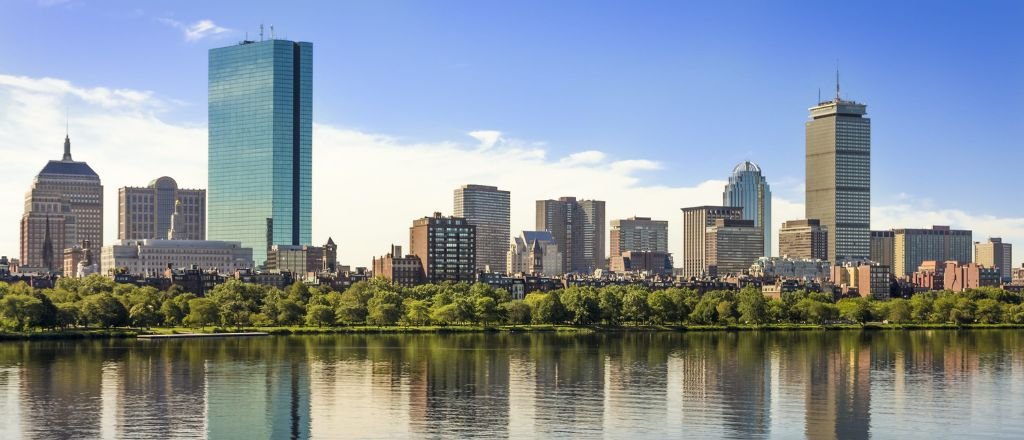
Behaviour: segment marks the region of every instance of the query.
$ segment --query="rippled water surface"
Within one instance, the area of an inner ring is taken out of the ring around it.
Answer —
[[[0,343],[0,438],[239,438],[538,438],[895,438],[1024,438],[1024,330],[977,331],[692,333],[389,335],[346,335],[152,341],[128,340]]]

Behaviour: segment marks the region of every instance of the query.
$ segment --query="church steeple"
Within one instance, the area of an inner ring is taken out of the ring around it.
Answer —
[[[66,132],[66,137],[64,143],[64,151],[62,161],[69,162],[73,161],[71,153],[71,146],[69,137]]]

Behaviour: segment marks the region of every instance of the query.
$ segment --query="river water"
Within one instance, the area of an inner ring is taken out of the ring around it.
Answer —
[[[848,439],[871,438],[1024,438],[1024,330],[934,331],[846,331],[539,334],[346,335],[144,341],[122,340],[0,343],[0,438],[206,438],[250,440],[268,438],[780,438]]]

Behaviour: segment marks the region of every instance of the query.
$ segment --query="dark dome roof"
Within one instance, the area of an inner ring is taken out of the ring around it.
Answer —
[[[53,175],[76,176],[100,178],[85,162],[64,161],[50,160],[39,174],[40,176],[47,175]]]

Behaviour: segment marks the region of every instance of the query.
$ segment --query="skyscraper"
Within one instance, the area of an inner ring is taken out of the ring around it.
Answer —
[[[998,268],[1004,281],[1012,279],[1012,244],[1003,242],[1001,238],[989,238],[986,243],[977,242],[974,244],[975,250],[975,262],[985,267],[992,268]]]
[[[307,245],[311,243],[312,131],[312,43],[282,40],[244,41],[237,45],[209,50],[209,134],[208,237],[213,240],[241,241],[244,247],[252,247],[255,263],[262,266],[271,245]]]
[[[169,238],[172,218],[178,212],[174,239],[201,240],[206,239],[206,191],[201,189],[179,189],[174,179],[165,176],[154,180],[146,187],[123,187],[119,189],[118,224],[118,239],[124,240],[135,239],[160,239]]]
[[[734,167],[723,193],[723,206],[743,207],[742,218],[748,220],[753,220],[756,226],[762,229],[764,242],[763,256],[771,256],[771,193],[770,188],[762,174],[760,167],[752,162],[746,161]]]
[[[847,260],[869,259],[870,252],[870,119],[865,117],[867,105],[841,99],[837,76],[836,96],[833,100],[820,103],[809,109],[811,120],[806,122],[806,218],[819,219],[829,232],[828,260],[835,263]]]
[[[562,197],[557,200],[537,200],[536,205],[536,229],[550,231],[563,255],[563,273],[589,273],[596,269],[603,269],[605,265],[605,202],[594,200],[578,200],[574,197]]]
[[[425,217],[415,220],[410,230],[410,254],[418,257],[422,268],[422,279],[430,283],[439,283],[447,281],[460,282],[476,282],[475,270],[476,264],[476,227],[460,217],[445,217],[437,212],[431,217]]]
[[[475,185],[464,185],[454,191],[454,217],[464,217],[468,223],[476,226],[476,271],[482,271],[489,267],[492,272],[503,272],[506,268],[506,262],[510,239],[510,193],[493,186]]]
[[[611,220],[610,243],[609,247],[611,256],[615,256],[625,252],[668,252],[668,221],[653,220],[649,217],[634,217],[624,219]]]
[[[784,222],[779,232],[779,255],[799,259],[810,259],[827,260],[828,254],[828,232],[826,228],[822,227],[818,219],[804,219],[802,220],[793,220]]]
[[[32,187],[26,194],[20,234],[20,254],[22,266],[57,272],[62,271],[64,250],[80,245],[87,241],[94,244],[103,242],[103,188],[99,177],[86,162],[72,160],[70,138],[66,135],[62,160],[50,160],[35,178]]]
[[[699,207],[682,208],[683,218],[683,246],[681,270],[684,277],[696,277],[707,275],[708,257],[707,229],[715,225],[716,220],[721,219],[738,220],[742,218],[742,207],[711,206],[697,206]]]

